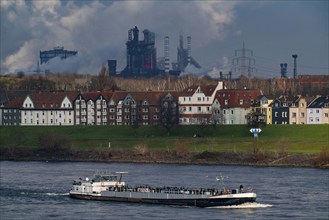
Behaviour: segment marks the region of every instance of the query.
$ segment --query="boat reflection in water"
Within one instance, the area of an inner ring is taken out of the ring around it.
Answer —
[[[143,203],[154,204],[175,205],[186,206],[205,207],[226,206],[237,205],[245,203],[256,202],[256,194],[250,190],[245,192],[242,185],[237,189],[229,190],[225,188],[220,189],[210,188],[196,188],[174,187],[154,187],[146,185],[140,186],[129,186],[124,182],[122,180],[122,175],[128,172],[116,172],[114,173],[97,173],[90,181],[87,177],[85,180],[74,181],[73,186],[69,194],[74,198],[92,200],[99,200],[125,202]],[[222,177],[215,179],[223,181]]]

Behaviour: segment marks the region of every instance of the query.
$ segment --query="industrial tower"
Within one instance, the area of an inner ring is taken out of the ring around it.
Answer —
[[[139,30],[136,26],[128,31],[128,41],[126,42],[127,50],[127,63],[126,68],[121,72],[125,76],[147,76],[158,75],[159,71],[156,66],[156,57],[155,38],[155,34],[146,29],[143,32],[144,36],[144,40],[139,40]]]
[[[298,55],[297,54],[293,54],[292,56],[294,60],[294,64],[293,77],[295,80],[297,77],[297,59]]]
[[[243,42],[243,47],[244,48],[235,50],[235,58],[233,58],[232,62],[234,71],[237,72],[241,73],[241,75],[245,75],[246,76],[251,77],[251,72],[257,71],[258,70],[254,67],[253,67],[255,64],[255,59],[251,57],[253,57],[253,51],[245,48],[245,42]],[[247,56],[248,53],[251,56]],[[240,54],[240,56],[237,55]]]

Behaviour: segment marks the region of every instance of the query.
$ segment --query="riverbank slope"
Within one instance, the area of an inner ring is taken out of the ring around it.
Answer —
[[[274,125],[263,127],[259,138],[254,138],[250,132],[248,127],[244,125],[226,126],[183,126],[174,128],[169,132],[164,128],[149,126],[134,127],[130,126],[79,126],[35,127],[4,126],[0,127],[0,160],[32,160],[65,161],[86,161],[119,162],[168,163],[202,164],[239,165],[266,166],[329,167],[329,125]]]

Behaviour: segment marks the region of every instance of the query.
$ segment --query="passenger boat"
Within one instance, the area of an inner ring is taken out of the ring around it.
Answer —
[[[125,202],[139,203],[158,204],[184,206],[207,207],[226,206],[237,205],[245,203],[256,202],[256,193],[249,190],[245,192],[242,185],[237,189],[229,190],[225,188],[220,189],[210,188],[196,188],[174,187],[154,187],[145,185],[141,186],[128,186],[122,179],[122,175],[128,172],[116,172],[114,173],[102,173],[95,174],[91,180],[87,178],[84,180],[81,179],[73,182],[73,187],[69,193],[71,197],[80,199],[93,200],[99,200]]]

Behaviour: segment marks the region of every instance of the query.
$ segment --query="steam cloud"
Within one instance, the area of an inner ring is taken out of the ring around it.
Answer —
[[[118,59],[118,71],[125,66],[125,43],[127,39],[127,31],[134,26],[138,26],[140,30],[148,29],[156,34],[156,44],[158,57],[163,56],[163,42],[164,36],[170,36],[170,44],[171,60],[176,60],[175,54],[180,32],[185,36],[192,35],[192,51],[205,46],[213,40],[224,39],[228,33],[224,27],[233,23],[235,18],[234,8],[238,2],[232,1],[120,1],[71,1],[49,0],[45,1],[35,0],[30,1],[18,0],[1,0],[1,7],[1,74],[11,72],[36,70],[40,50],[49,50],[56,46],[63,46],[68,50],[77,50],[79,55],[65,60],[53,59],[48,65],[40,67],[49,69],[53,72],[73,72],[93,74],[97,74],[102,66],[109,59]]]

